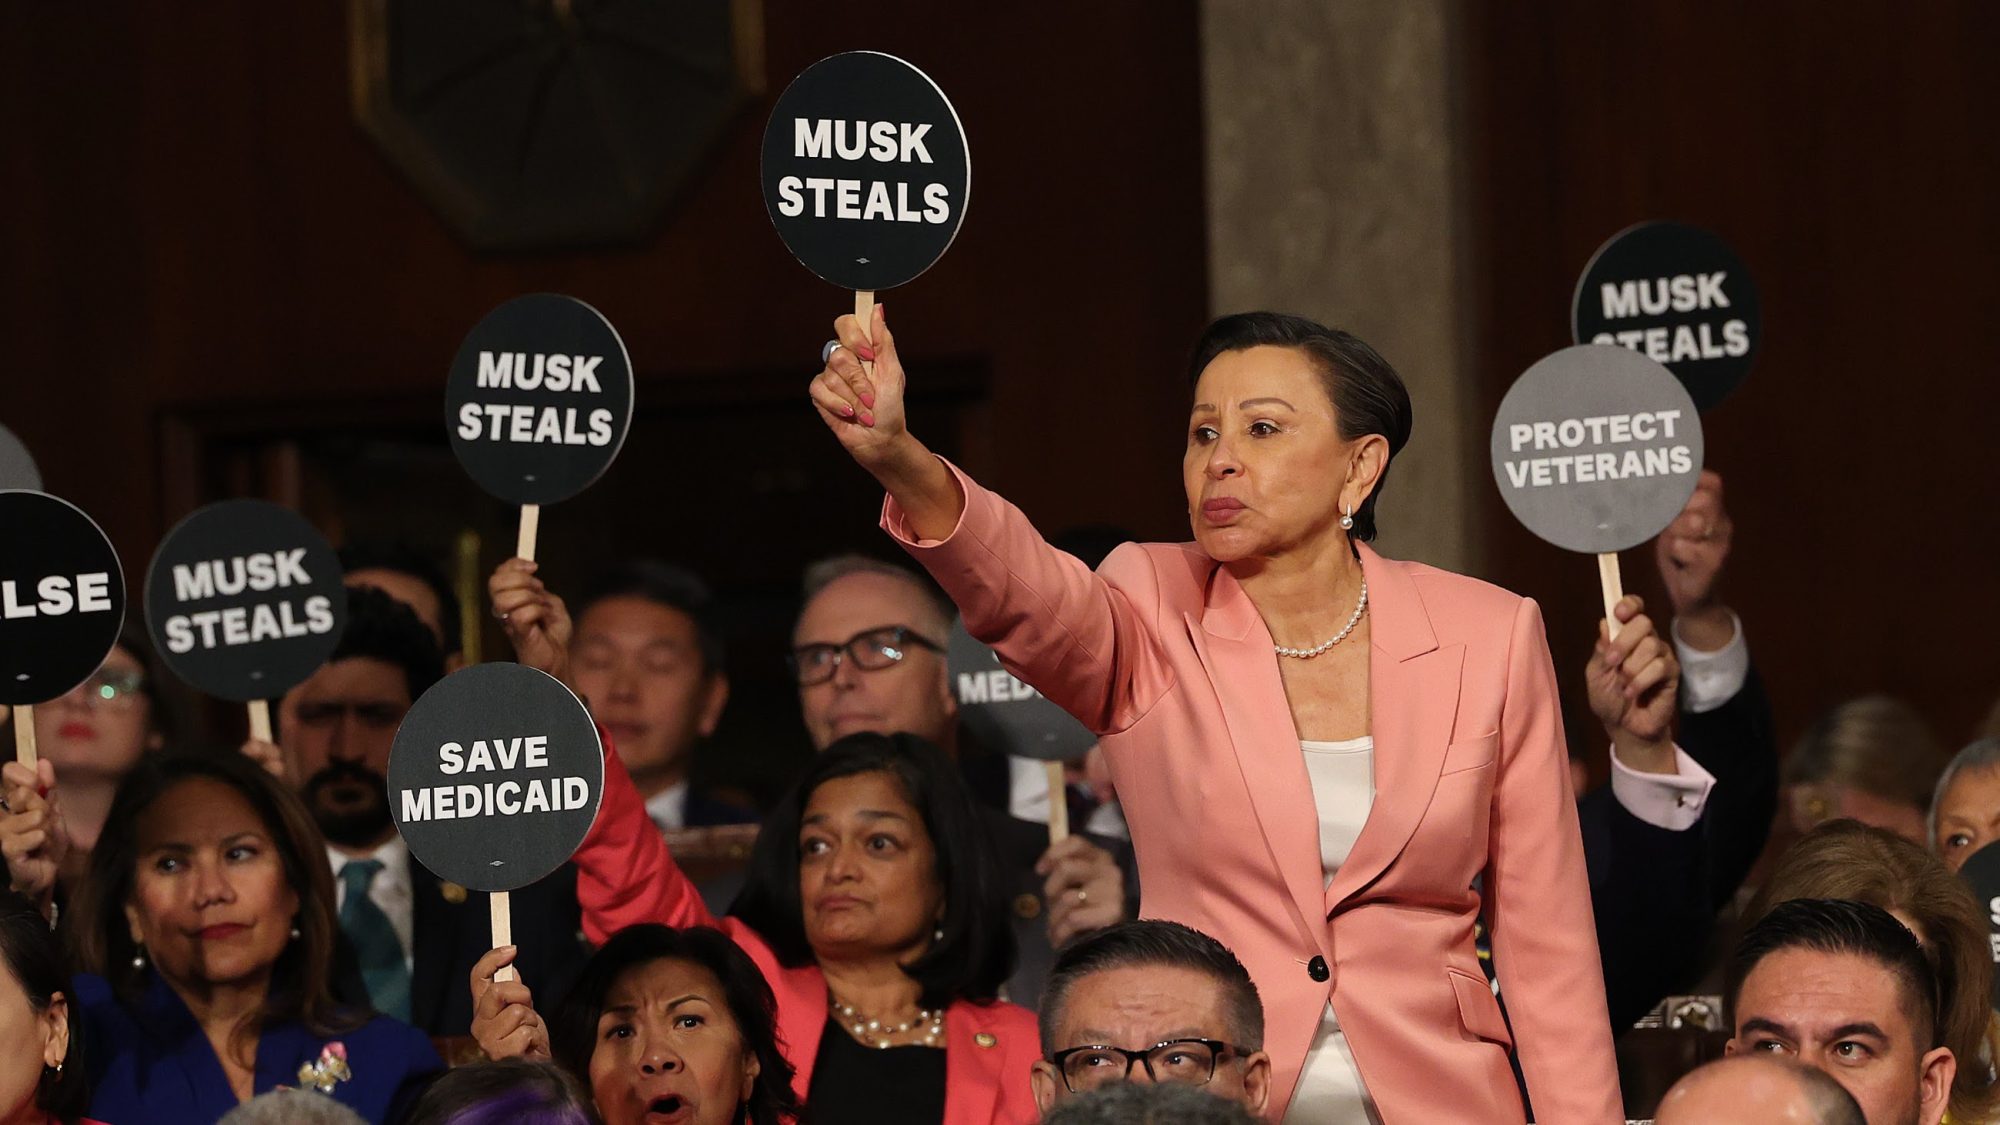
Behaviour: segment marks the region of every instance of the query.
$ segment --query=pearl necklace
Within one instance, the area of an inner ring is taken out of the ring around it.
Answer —
[[[892,1037],[907,1034],[922,1026],[926,1029],[922,1041],[903,1044],[907,1046],[939,1047],[943,1032],[943,1010],[920,1009],[915,1018],[899,1024],[885,1025],[882,1021],[868,1017],[853,1007],[843,1003],[829,991],[828,995],[832,1006],[857,1040],[866,1045],[885,1050],[897,1044],[890,1042]]]
[[[1368,603],[1368,589],[1365,577],[1361,583],[1357,604],[1347,624],[1334,637],[1312,648],[1300,649],[1274,645],[1274,651],[1281,657],[1309,660],[1325,653],[1346,639],[1357,626],[1364,614]]]

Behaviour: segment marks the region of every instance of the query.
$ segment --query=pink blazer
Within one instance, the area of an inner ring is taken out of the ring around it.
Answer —
[[[1096,572],[1046,544],[1020,511],[955,470],[967,500],[960,524],[946,540],[918,543],[891,500],[881,522],[944,587],[979,636],[1016,672],[1100,734],[1137,853],[1144,914],[1190,924],[1230,946],[1250,971],[1264,1002],[1274,1075],[1273,1116],[1283,1115],[1329,998],[1385,1121],[1522,1121],[1524,1112],[1506,1052],[1515,1048],[1541,1125],[1624,1120],[1552,664],[1535,603],[1482,582],[1361,550],[1371,612],[1370,691],[1377,797],[1356,844],[1328,888],[1320,865],[1316,806],[1267,627],[1237,581],[1194,545],[1126,544]],[[1482,973],[1473,941],[1482,895],[1512,1031]]]
[[[594,827],[574,857],[586,936],[597,944],[628,924],[655,922],[677,927],[704,925],[722,929],[753,959],[773,989],[781,1047],[796,1071],[794,1086],[800,1101],[806,1101],[829,1006],[824,977],[816,965],[785,967],[761,936],[733,918],[716,919],[669,854],[638,793],[606,737],[605,795]],[[1035,1015],[1018,1005],[1002,1002],[983,1004],[959,1000],[946,1009],[946,1105],[942,1125],[1025,1125],[1038,1119],[1029,1075],[1040,1052]]]

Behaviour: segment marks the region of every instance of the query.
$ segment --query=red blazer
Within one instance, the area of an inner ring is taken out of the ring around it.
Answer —
[[[678,927],[705,925],[723,930],[755,961],[776,994],[778,1031],[786,1058],[796,1068],[795,1092],[805,1102],[829,1010],[825,979],[816,965],[786,968],[761,936],[734,918],[716,919],[669,854],[640,797],[607,739],[604,798],[594,827],[574,857],[586,936],[600,944],[619,929],[637,923],[656,922]],[[1038,1120],[1029,1075],[1040,1050],[1034,1013],[1005,1001],[986,1004],[960,1000],[946,1009],[946,1106],[942,1125],[1024,1125]]]
[[[1515,1048],[1541,1125],[1624,1120],[1553,669],[1535,604],[1485,583],[1360,550],[1371,599],[1370,704],[1378,796],[1348,859],[1326,887],[1319,859],[1317,810],[1267,627],[1236,579],[1192,544],[1126,544],[1095,573],[1045,543],[1018,509],[958,473],[967,504],[959,525],[944,541],[917,543],[892,500],[881,521],[952,595],[973,634],[994,646],[1009,667],[1100,734],[1137,854],[1144,915],[1178,920],[1218,938],[1246,964],[1262,996],[1274,1069],[1273,1115],[1283,1114],[1329,998],[1385,1121],[1522,1121],[1523,1111],[1507,1052]],[[1491,925],[1495,959],[1513,1022],[1511,1032],[1476,960],[1473,924],[1483,905]]]

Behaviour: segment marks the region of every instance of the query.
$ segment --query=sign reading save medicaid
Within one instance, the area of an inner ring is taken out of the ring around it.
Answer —
[[[1635,225],[1610,238],[1592,257],[1578,282],[1572,309],[1573,340],[1578,343],[1614,344],[1635,350],[1668,367],[1682,382],[1701,411],[1713,407],[1741,382],[1753,363],[1761,337],[1761,307],[1758,290],[1740,258],[1720,237],[1703,228],[1656,220]]]
[[[548,674],[518,664],[498,662],[465,667],[431,687],[411,708],[395,736],[388,767],[389,798],[395,823],[416,859],[441,879],[485,892],[511,891],[546,876],[571,857],[594,823],[603,792],[603,748],[589,712],[569,689]]]
[[[90,517],[66,501],[34,490],[0,490],[0,705],[32,705],[60,697],[94,674],[116,642],[123,624],[126,598],[122,569],[111,543]]]
[[[1696,487],[1704,456],[1701,423],[1691,397],[1670,371],[1643,355],[1621,347],[1578,344],[1541,359],[1518,378],[1503,400],[1493,424],[1490,446],[1495,482],[1512,513],[1537,536],[1567,550],[1600,555],[1631,548],[1656,536],[1678,516]]]
[[[904,284],[927,270],[949,247],[964,218],[971,170],[965,135],[953,107],[930,77],[900,58],[872,51],[855,51],[824,58],[801,73],[776,101],[764,136],[761,175],[767,211],[787,247],[811,272],[844,289],[873,292]]]
[[[602,313],[578,299],[556,294],[531,294],[509,300],[488,313],[466,336],[449,371],[446,393],[446,423],[455,455],[473,480],[494,497],[516,504],[552,504],[574,496],[595,481],[617,457],[630,426],[635,396],[631,362],[620,337]]]
[[[947,664],[962,721],[984,748],[1009,755],[1053,761],[1072,761],[1082,758],[1098,738],[1084,725],[1001,665],[996,652],[970,635],[961,620],[955,620],[947,647]]]
[[[324,538],[300,515],[281,505],[255,499],[217,502],[197,510],[168,533],[153,557],[145,586],[145,611],[149,634],[163,661],[182,679],[208,695],[239,702],[274,699],[311,676],[333,653],[345,622],[346,596],[339,559]]]

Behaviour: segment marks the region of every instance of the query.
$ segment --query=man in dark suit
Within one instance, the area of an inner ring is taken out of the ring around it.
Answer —
[[[1007,998],[1033,1008],[1057,948],[1071,937],[1135,916],[1138,886],[1129,842],[1080,831],[1051,847],[1047,826],[1010,814],[1009,759],[967,746],[958,738],[956,701],[947,677],[944,647],[955,610],[927,580],[902,567],[859,556],[839,556],[808,567],[804,583],[804,604],[794,629],[792,663],[798,677],[802,712],[816,750],[843,736],[863,731],[906,732],[922,736],[956,756],[983,810],[1000,855],[1019,954],[1016,970],[1007,985]]]
[[[490,918],[485,896],[439,880],[414,860],[394,827],[388,804],[386,767],[395,732],[416,698],[443,676],[443,660],[432,634],[409,608],[374,587],[350,588],[348,623],[334,654],[312,677],[285,695],[279,706],[279,746],[250,742],[244,751],[296,784],[327,841],[327,857],[335,875],[343,942],[336,990],[345,1000],[361,1001],[437,1036],[467,1035],[471,1018],[469,980],[472,964],[490,948]],[[513,893],[513,937],[521,951],[515,966],[535,989],[559,996],[586,956],[573,869],[566,865],[545,879]]]
[[[572,677],[598,723],[611,735],[613,746],[645,801],[648,815],[663,830],[758,822],[759,816],[702,792],[690,782],[694,745],[714,731],[730,695],[723,643],[708,586],[686,569],[650,559],[620,562],[587,586],[573,609]]]

